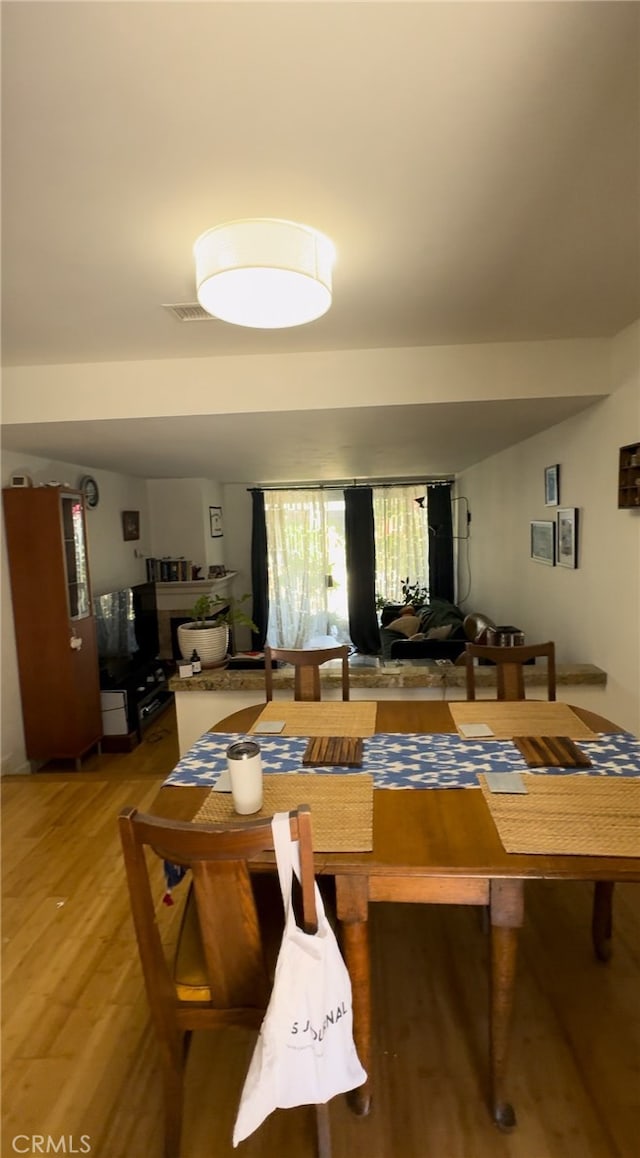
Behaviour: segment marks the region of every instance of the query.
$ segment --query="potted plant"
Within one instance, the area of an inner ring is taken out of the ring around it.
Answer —
[[[411,584],[409,576],[402,581],[401,590],[405,605],[411,605],[418,607],[425,605],[429,603],[429,588],[417,581]]]
[[[399,615],[403,607],[412,606],[417,609],[429,603],[429,589],[418,581],[411,583],[408,575],[401,583],[401,600],[391,599],[377,595],[375,601],[376,608],[381,614],[381,625],[383,626]]]
[[[177,630],[178,642],[182,657],[188,661],[195,650],[200,657],[202,668],[219,666],[227,656],[230,626],[245,626],[256,632],[258,628],[251,618],[242,610],[242,606],[250,597],[248,593],[238,600],[228,597],[204,594],[198,598],[190,612],[192,622],[179,625]]]

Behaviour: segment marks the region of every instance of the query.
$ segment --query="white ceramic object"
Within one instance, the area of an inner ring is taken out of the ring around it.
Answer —
[[[177,631],[178,643],[182,657],[188,661],[195,649],[200,657],[202,668],[218,666],[225,658],[227,654],[229,637],[229,625],[218,625],[213,621],[206,621],[207,626],[203,628],[192,623],[179,625]]]

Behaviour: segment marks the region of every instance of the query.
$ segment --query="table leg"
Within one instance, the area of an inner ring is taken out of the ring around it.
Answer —
[[[352,985],[353,1029],[355,1045],[361,1063],[368,1075],[367,1082],[347,1094],[348,1105],[356,1115],[363,1116],[369,1113],[371,1101],[371,982],[368,925],[368,881],[366,877],[336,876],[337,915],[341,923],[344,954]]]
[[[607,962],[611,955],[612,921],[612,912],[614,883],[600,880],[594,882],[594,890],[592,920],[592,940],[595,953],[598,959],[603,962]]]
[[[496,1124],[505,1131],[516,1125],[515,1112],[505,1096],[506,1068],[514,990],[518,933],[523,921],[523,881],[493,879],[490,888],[491,943],[490,1016],[490,1085],[491,1111]]]

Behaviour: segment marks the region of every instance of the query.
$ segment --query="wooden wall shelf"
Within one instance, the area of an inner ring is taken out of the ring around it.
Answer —
[[[620,448],[619,455],[618,504],[619,509],[640,509],[640,441]]]

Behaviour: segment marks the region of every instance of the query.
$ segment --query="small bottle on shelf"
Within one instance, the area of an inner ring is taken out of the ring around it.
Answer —
[[[196,649],[194,649],[192,653],[190,661],[192,665],[192,671],[194,675],[201,672],[201,661]]]

